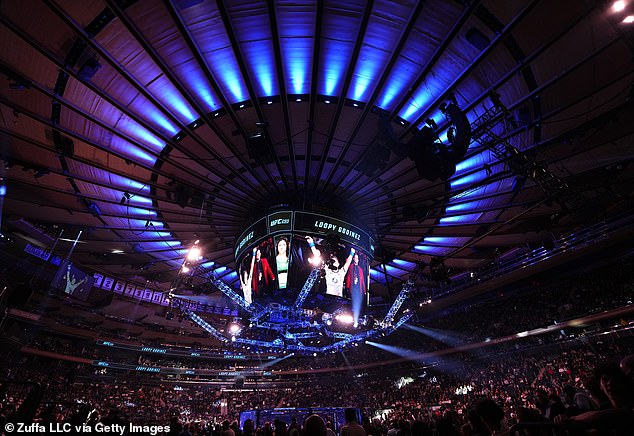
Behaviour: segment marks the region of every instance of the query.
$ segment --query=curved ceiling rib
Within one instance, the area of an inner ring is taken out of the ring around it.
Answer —
[[[378,238],[379,253],[370,274],[378,295],[406,279],[420,261],[443,259],[455,275],[485,267],[499,256],[628,209],[633,180],[627,143],[632,136],[631,85],[634,79],[631,30],[608,1],[419,1],[211,0],[154,2],[150,0],[81,2],[24,0],[0,5],[0,68],[6,78],[0,91],[0,134],[7,144],[0,155],[7,168],[3,226],[21,217],[44,226],[55,224],[70,230],[89,228],[75,254],[77,263],[104,273],[136,281],[155,280],[157,287],[168,289],[179,268],[184,250],[200,238],[207,263],[232,285],[237,285],[232,249],[236,237],[252,221],[277,205],[302,206],[333,213],[369,229]],[[471,123],[494,106],[488,98],[495,91],[507,106],[506,118],[493,128],[500,139],[548,169],[589,203],[579,211],[569,211],[530,177],[475,140],[451,177],[432,181],[421,178],[419,165],[403,150],[430,118],[437,122],[439,138],[446,144],[448,123],[437,108],[453,94]]]

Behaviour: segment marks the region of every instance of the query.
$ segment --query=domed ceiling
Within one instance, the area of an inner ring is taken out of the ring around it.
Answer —
[[[377,240],[371,287],[398,289],[419,264],[442,260],[450,277],[477,271],[499,258],[551,241],[582,226],[626,214],[632,198],[633,78],[631,15],[634,3],[571,0],[547,1],[267,1],[152,0],[128,1],[23,0],[0,3],[1,137],[3,168],[3,231],[27,234],[49,248],[61,234],[58,249],[65,253],[82,230],[71,259],[82,268],[130,281],[150,281],[155,288],[168,290],[193,242],[200,239],[204,267],[235,288],[238,282],[233,255],[237,236],[256,219],[279,207],[302,209],[335,216],[369,230]],[[455,101],[472,125],[468,151],[449,162],[439,155],[465,127],[454,128],[439,107]],[[422,153],[424,126],[433,126],[435,153]]]

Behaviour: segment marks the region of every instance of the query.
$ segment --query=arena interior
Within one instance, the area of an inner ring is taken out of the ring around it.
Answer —
[[[34,433],[250,436],[520,436],[632,435],[634,416],[634,0],[222,0],[23,0],[0,2],[0,435]]]

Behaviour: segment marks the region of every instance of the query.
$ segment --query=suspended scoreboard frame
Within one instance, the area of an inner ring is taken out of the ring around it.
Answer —
[[[247,228],[239,237],[234,248],[234,258],[238,261],[244,253],[270,236],[278,234],[302,234],[319,236],[323,238],[333,235],[339,236],[341,242],[356,246],[365,253],[369,260],[373,259],[375,247],[373,238],[370,233],[350,223],[328,216],[309,212],[297,211],[279,211],[270,214],[258,220]]]

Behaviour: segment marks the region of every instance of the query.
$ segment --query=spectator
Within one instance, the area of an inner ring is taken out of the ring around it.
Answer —
[[[327,429],[326,425],[321,417],[314,414],[309,416],[306,420],[304,424],[303,436],[327,436]]]
[[[366,436],[366,433],[362,426],[357,422],[357,410],[352,408],[348,408],[344,411],[346,423],[341,429],[341,436]]]
[[[586,412],[569,418],[561,414],[554,422],[565,428],[569,434],[575,434],[582,431],[593,430],[601,432],[612,432],[616,435],[629,435],[634,425],[634,382],[622,372],[617,363],[608,362],[598,365],[593,374],[590,384],[593,394],[604,399],[605,406],[601,410]]]
[[[481,418],[485,427],[490,435],[509,435],[508,429],[504,420],[504,411],[493,399],[485,399],[477,403],[475,408],[476,412]]]
[[[235,432],[231,429],[229,420],[224,420],[222,423],[222,436],[235,436]]]

